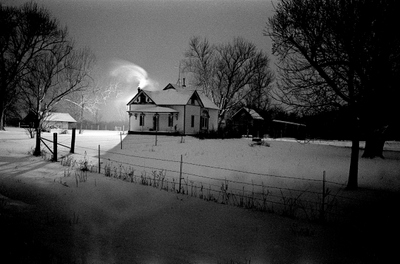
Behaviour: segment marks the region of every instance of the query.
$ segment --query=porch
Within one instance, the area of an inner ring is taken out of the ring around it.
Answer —
[[[156,106],[154,105],[138,105],[134,108],[132,107],[128,110],[129,118],[129,125],[128,134],[179,134],[178,124],[179,112],[173,108]]]

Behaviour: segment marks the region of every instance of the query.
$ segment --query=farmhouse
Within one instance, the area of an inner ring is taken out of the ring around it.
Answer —
[[[127,110],[129,117],[129,128],[128,133],[154,133],[177,134],[194,134],[206,131],[217,130],[218,124],[218,114],[219,108],[206,96],[201,91],[187,89],[185,86],[180,87],[168,84],[162,91],[151,91],[138,88],[138,93],[127,103]]]
[[[264,126],[264,119],[253,109],[243,107],[237,111],[232,117],[233,124],[236,130],[238,130],[241,135],[245,135],[247,136],[251,135],[255,137],[259,137],[262,135]]]

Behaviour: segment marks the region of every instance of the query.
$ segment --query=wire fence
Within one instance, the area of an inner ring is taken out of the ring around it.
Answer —
[[[321,172],[321,179],[311,179],[282,175],[269,174],[197,163],[186,161],[182,155],[179,160],[161,158],[145,156],[108,150],[103,152],[100,145],[96,148],[84,147],[77,145],[75,156],[64,156],[60,162],[65,166],[74,166],[84,171],[100,173],[108,177],[118,178],[123,181],[145,185],[167,191],[195,197],[209,201],[262,211],[278,213],[288,217],[322,221],[340,221],[347,216],[345,204],[363,202],[357,199],[343,194],[344,184],[326,180],[325,172]],[[236,179],[228,176],[234,174],[252,176],[248,181]],[[143,141],[150,144],[152,141]]]

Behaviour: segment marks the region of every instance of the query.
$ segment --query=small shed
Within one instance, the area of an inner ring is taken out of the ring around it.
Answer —
[[[64,130],[69,128],[69,124],[76,123],[77,121],[68,113],[53,112],[49,112],[45,118],[43,120],[42,125],[42,129],[45,131],[50,131],[50,129],[62,129]],[[34,122],[36,118],[35,117],[36,113],[30,112],[22,121],[23,126],[32,127]]]
[[[78,122],[68,113],[51,112],[48,116],[44,118],[43,125],[44,128],[57,129],[67,129],[69,128],[69,124]]]
[[[237,111],[232,117],[232,121],[235,129],[242,135],[246,135],[247,136],[251,135],[254,137],[258,137],[262,136],[264,128],[264,118],[258,113],[253,109],[252,109],[245,107],[243,107]]]

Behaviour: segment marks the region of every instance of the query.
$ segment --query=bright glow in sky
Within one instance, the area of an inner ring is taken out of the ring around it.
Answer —
[[[169,83],[176,83],[179,75],[179,61],[184,58],[184,53],[192,36],[207,37],[211,43],[226,43],[232,41],[234,37],[240,36],[253,43],[272,57],[270,39],[263,34],[267,20],[273,13],[273,0],[185,0],[51,0],[35,0],[40,5],[45,6],[60,23],[67,26],[71,37],[75,39],[76,45],[82,47],[87,46],[96,54],[98,76],[109,76],[115,69],[117,60],[121,66],[122,62],[129,66],[124,68],[126,77],[126,70],[134,68],[143,70],[147,75],[145,79],[161,89]],[[15,5],[27,2],[23,0],[0,0],[7,5]],[[132,88],[136,92],[140,79],[136,83],[131,78]],[[132,73],[128,76],[133,76],[138,73]],[[132,98],[125,98],[127,102]]]

